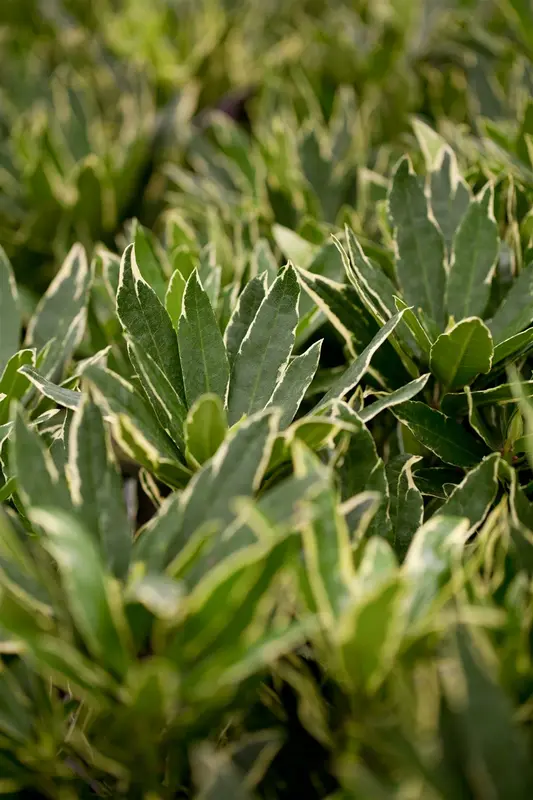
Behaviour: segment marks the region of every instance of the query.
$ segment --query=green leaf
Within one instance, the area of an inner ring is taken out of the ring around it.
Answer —
[[[493,347],[492,336],[486,325],[478,318],[473,317],[462,321],[456,324],[445,333],[440,335],[431,347],[430,366],[432,372],[447,390],[460,388],[472,382],[479,373],[487,374],[492,367]]]
[[[378,456],[376,444],[370,432],[356,414],[344,404],[343,408],[339,408],[338,412],[341,419],[350,420],[354,430],[346,435],[347,443],[341,450],[336,466],[337,475],[340,487],[342,500],[345,501],[363,492],[377,492],[380,496],[378,505],[375,511],[367,532],[367,536],[376,535],[388,537],[391,531],[389,512],[389,489],[383,460]]]
[[[209,299],[200,282],[196,269],[191,275],[187,283],[183,300],[183,310],[179,321],[178,332],[179,351],[182,366],[185,394],[189,408],[201,394],[215,393],[224,401],[229,378],[229,365],[223,339]]]
[[[304,555],[310,587],[315,599],[316,607],[329,621],[339,617],[343,606],[348,598],[354,577],[354,569],[351,542],[345,520],[339,510],[336,494],[331,485],[321,490],[311,501],[312,510],[312,519],[303,525],[302,531]],[[313,471],[326,472],[326,468],[314,459],[302,458],[304,451],[298,448],[295,452],[295,473],[297,477],[303,477]]]
[[[460,425],[440,412],[431,408],[424,403],[415,401],[409,401],[396,408],[392,412],[400,422],[408,428],[420,444],[430,450],[445,462],[456,466],[467,467],[475,466],[487,453],[486,447],[478,440],[474,438]]]
[[[473,316],[482,316],[490,297],[491,283],[499,251],[498,226],[493,214],[493,188],[490,183],[478,198],[471,203],[454,237],[452,255],[447,280],[446,299],[448,312],[457,321]]]
[[[5,424],[9,420],[11,404],[15,401],[22,399],[29,386],[27,378],[19,374],[20,370],[25,365],[33,365],[35,361],[35,350],[24,349],[17,352],[9,359],[0,378],[0,424]]]
[[[321,352],[322,340],[316,342],[304,353],[291,359],[284,371],[267,406],[278,406],[282,412],[279,425],[281,431],[289,425],[295,416],[309,386],[315,375],[318,367]]]
[[[164,570],[186,543],[182,525],[183,515],[181,497],[177,491],[166,497],[157,513],[152,518],[138,533],[133,544],[131,563],[144,562],[147,573],[153,572],[158,573]]]
[[[500,362],[513,356],[517,357],[530,350],[533,345],[533,327],[531,327],[506,339],[495,346],[493,358],[493,366]]]
[[[446,140],[429,126],[421,120],[414,117],[411,120],[412,127],[420,148],[423,154],[428,171],[435,170],[439,162],[443,149],[447,147]]]
[[[234,360],[228,397],[229,421],[232,425],[244,415],[248,415],[265,408],[272,395],[282,371],[288,362],[294,342],[298,316],[299,286],[294,268],[290,266],[281,272],[262,302]]]
[[[488,323],[495,345],[499,344],[521,332],[533,322],[533,264],[529,264],[520,273],[492,319]]]
[[[400,558],[404,557],[417,530],[422,525],[424,513],[424,504],[422,496],[414,480],[412,466],[422,459],[418,456],[412,456],[404,463],[400,472],[395,490],[394,517],[391,513],[391,519],[393,531],[393,540],[395,549]]]
[[[267,288],[266,281],[266,275],[263,274],[255,277],[247,283],[239,297],[237,303],[226,328],[224,338],[230,366],[232,366],[235,358],[265,296]]]
[[[317,405],[315,409],[320,408],[333,399],[339,399],[343,397],[350,391],[355,388],[369,367],[372,357],[382,344],[385,342],[401,320],[405,311],[400,311],[385,324],[370,343],[360,355],[333,384],[331,388]]]
[[[177,337],[170,318],[154,291],[142,278],[136,263],[133,245],[129,245],[124,252],[121,262],[119,285],[117,296],[117,311],[121,324],[131,339],[139,348],[147,353],[159,367],[180,397],[185,398]]]
[[[178,329],[179,319],[182,313],[183,307],[183,297],[185,292],[186,282],[179,269],[176,269],[171,276],[165,296],[165,308],[172,322],[174,328],[177,334]]]
[[[276,432],[278,419],[274,412],[264,412],[255,415],[241,423],[219,448],[214,458],[210,461],[194,476],[183,495],[184,521],[184,529],[187,539],[207,520],[217,521],[221,525],[227,524],[233,517],[232,505],[235,497],[249,497],[258,489],[267,465]],[[206,496],[210,500],[206,504]]]
[[[379,395],[377,400],[359,411],[359,416],[362,421],[366,423],[372,419],[384,410],[403,403],[411,399],[424,389],[430,376],[428,373],[407,384],[401,388],[391,393]]]
[[[484,390],[471,391],[470,394],[474,407],[479,408],[491,405],[505,405],[516,402],[512,384],[508,383],[488,389]],[[443,397],[441,404],[441,410],[449,416],[458,416],[467,414],[469,409],[468,397],[466,393],[457,393],[455,394],[448,394]],[[522,390],[527,397],[533,397],[533,381],[523,381],[521,384]]]
[[[472,796],[487,796],[512,798],[516,800],[524,800],[531,796],[533,784],[527,741],[515,720],[515,709],[503,688],[489,672],[486,664],[481,660],[484,649],[474,645],[474,641],[465,627],[457,629],[457,648],[460,660],[460,673],[452,679],[445,669],[441,670],[445,693],[454,712],[452,733],[464,762],[471,766],[466,772]]]
[[[223,404],[217,394],[207,394],[199,397],[192,406],[188,414],[185,426],[185,440],[188,458],[192,460],[193,464],[197,467],[205,463],[215,454],[225,438],[228,429],[225,410]]]
[[[71,613],[89,650],[100,663],[114,672],[117,676],[122,676],[127,669],[129,658],[122,636],[117,627],[115,616],[112,609],[109,588],[103,567],[93,540],[73,516],[57,510],[50,511],[42,507],[34,512],[35,520],[46,531],[46,546],[58,566]]]
[[[442,586],[449,576],[453,560],[462,549],[468,537],[468,520],[446,516],[435,516],[418,529],[410,545],[403,567],[404,574],[408,579],[410,587],[410,595],[408,603],[410,622],[418,621],[426,614],[439,595]]]
[[[404,321],[411,332],[415,340],[421,351],[425,356],[429,356],[432,343],[426,331],[415,314],[400,297],[394,297],[396,311],[405,310]]]
[[[50,398],[59,405],[73,410],[77,409],[81,402],[82,396],[80,392],[67,389],[57,385],[46,379],[36,370],[29,366],[23,366],[19,368],[18,372],[23,375],[46,397]]]
[[[179,459],[179,452],[175,445],[162,429],[150,407],[136,391],[132,385],[111,371],[96,365],[90,365],[85,372],[86,377],[97,390],[111,416],[126,415],[143,436],[162,458]]]
[[[469,208],[471,197],[469,186],[459,175],[456,158],[452,150],[447,146],[442,148],[437,157],[435,168],[430,172],[429,179],[431,209],[443,235],[448,255],[451,255],[455,233]]]
[[[186,408],[176,391],[157,363],[153,360],[148,352],[143,350],[132,341],[128,341],[128,354],[140,380],[141,385],[162,427],[168,435],[177,445],[180,449],[184,449],[184,442],[183,427],[187,412]]]
[[[19,306],[18,292],[12,267],[3,248],[0,245],[0,376],[9,360],[19,349],[21,330],[21,318]]]
[[[35,313],[29,323],[26,335],[27,346],[34,347],[40,350],[50,343],[43,360],[38,369],[47,378],[52,380],[70,357],[80,342],[85,329],[86,311],[92,277],[84,248],[78,244],[72,247],[65,261],[37,306]]]
[[[469,533],[473,532],[484,520],[496,496],[498,485],[498,470],[500,455],[495,453],[488,456],[474,469],[469,472],[464,479],[454,490],[448,499],[439,509],[438,514],[444,516],[468,518],[470,524]]]
[[[45,449],[41,438],[37,432],[29,427],[21,409],[17,408],[14,422],[14,432],[11,442],[11,455],[17,480],[17,489],[29,514],[31,514],[33,508],[41,506],[45,500],[48,506],[69,510],[72,506],[68,490],[63,476],[59,475],[49,454]]]
[[[287,260],[292,261],[297,267],[308,268],[318,251],[319,247],[304,239],[292,230],[283,226],[275,223],[272,227],[272,235],[277,245]]]
[[[111,573],[122,579],[128,570],[132,536],[122,490],[122,481],[104,425],[100,409],[86,394],[81,405],[74,415],[70,430],[68,472],[72,499],[80,519],[88,533],[94,537],[103,561]]]
[[[140,273],[147,284],[151,287],[158,297],[161,302],[164,302],[167,282],[163,266],[156,252],[156,243],[152,233],[141,225],[137,223],[135,227],[135,236],[134,243],[136,260]]]
[[[396,270],[405,300],[417,311],[420,307],[439,331],[444,327],[444,299],[446,276],[444,262],[444,243],[441,233],[429,217],[427,200],[417,177],[413,172],[408,158],[402,158],[395,171],[388,199],[389,212],[395,227],[395,239],[397,250]]]

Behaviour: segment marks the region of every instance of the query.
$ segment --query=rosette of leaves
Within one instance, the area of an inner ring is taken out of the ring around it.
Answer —
[[[432,475],[431,493],[443,499],[447,496],[446,484],[458,484],[462,473],[454,469],[438,472],[446,465],[460,470],[474,466],[492,452],[499,452],[518,469],[521,483],[527,484],[530,480],[515,397],[505,372],[510,364],[524,364],[533,343],[532,265],[525,265],[509,286],[501,280],[499,231],[493,213],[493,187],[487,183],[475,197],[458,173],[452,151],[443,148],[425,180],[415,175],[407,158],[402,159],[394,173],[387,199],[394,253],[394,270],[385,270],[365,254],[354,234],[347,229],[345,246],[339,245],[351,287],[357,298],[357,309],[363,309],[379,327],[401,308],[406,312],[394,335],[394,360],[382,366],[390,381],[393,364],[400,361],[414,376],[428,371],[433,377],[426,387],[424,401],[406,402],[392,410],[401,426],[404,450],[428,457],[437,470]],[[323,304],[338,327],[350,328],[345,289],[329,282],[331,301],[327,303],[325,281],[302,274],[311,291],[323,295]],[[530,392],[527,381],[523,391]]]
[[[220,270],[207,269],[204,285],[197,267],[186,278],[178,268],[167,281],[160,276],[150,284],[146,279],[154,265],[143,246],[145,239],[136,237],[136,243],[126,248],[116,276],[117,263],[111,256],[105,263],[109,286],[116,277],[116,311],[123,329],[122,347],[127,356],[121,372],[97,363],[85,364],[83,372],[106,407],[106,417],[112,425],[115,439],[127,458],[170,487],[185,487],[194,472],[216,453],[229,431],[240,426],[249,416],[269,408],[281,409],[280,429],[267,466],[271,477],[290,461],[289,444],[296,437],[316,449],[324,448],[346,423],[331,414],[332,402],[357,387],[375,354],[397,326],[404,312],[399,312],[338,377],[313,410],[293,421],[318,367],[322,342],[315,342],[298,354],[294,351],[298,324],[305,315],[299,309],[300,289],[295,269],[289,264],[276,275],[263,271],[245,284],[226,324],[220,319]],[[32,370],[31,379],[45,396],[72,410],[82,401],[79,391],[60,391],[49,378]],[[413,381],[382,399],[376,411],[419,393],[426,379]]]

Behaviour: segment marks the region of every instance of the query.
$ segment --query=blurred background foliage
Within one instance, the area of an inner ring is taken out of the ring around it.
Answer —
[[[527,135],[533,119],[527,103],[532,88],[533,12],[525,0],[303,0],[194,0],[33,0],[4,0],[0,8],[0,240],[14,264],[19,281],[31,292],[41,292],[74,240],[90,247],[100,241],[113,249],[126,220],[135,216],[150,227],[169,205],[204,227],[208,209],[225,224],[235,213],[255,239],[275,221],[303,231],[306,238],[317,238],[317,228],[353,219],[353,208],[362,213],[365,200],[375,201],[396,157],[415,145],[411,124],[413,114],[439,129],[458,149],[468,166],[476,163],[476,154],[487,138],[507,155],[515,119]],[[520,148],[510,156],[528,164],[531,143],[522,136]],[[380,232],[374,212],[365,233]],[[230,156],[230,167],[220,156]]]

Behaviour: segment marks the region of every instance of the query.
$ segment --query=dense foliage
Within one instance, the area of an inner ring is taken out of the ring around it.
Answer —
[[[24,798],[143,798],[374,800],[527,799],[533,791],[533,379],[533,10],[522,0],[248,2],[169,0],[6,0],[0,7],[2,73],[0,120],[0,794]]]

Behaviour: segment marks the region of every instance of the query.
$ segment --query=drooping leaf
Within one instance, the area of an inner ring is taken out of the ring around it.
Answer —
[[[0,245],[0,376],[11,357],[16,353],[19,348],[21,331],[21,320],[18,293],[14,275],[11,265],[3,248]]]
[[[473,467],[488,453],[484,444],[475,438],[457,422],[423,403],[415,401],[408,401],[400,406],[394,408],[392,412],[400,422],[408,428],[420,444],[429,449],[447,463],[462,467]]]
[[[100,409],[86,394],[82,403],[74,415],[70,430],[68,470],[72,500],[87,532],[94,537],[103,561],[111,572],[120,578],[124,577],[128,569],[132,538],[132,534],[122,490],[121,476],[114,458]]]
[[[230,424],[236,423],[244,414],[251,414],[264,408],[270,399],[278,381],[281,371],[288,362],[294,342],[298,313],[299,286],[294,268],[290,266],[281,272],[264,298],[235,358],[232,369],[228,399],[228,412]]]
[[[183,300],[183,308],[178,327],[179,352],[182,366],[183,378],[187,403],[190,407],[201,394],[215,393],[224,401],[229,378],[229,365],[222,336],[209,299],[200,282],[197,272],[195,270],[188,279]]]
[[[470,383],[480,373],[484,374],[489,372],[492,366],[493,348],[492,336],[486,325],[479,318],[473,317],[457,323],[445,333],[441,334],[431,347],[430,366],[432,372],[447,390],[460,388]]]
[[[394,224],[397,255],[396,270],[405,300],[414,307],[415,313],[420,307],[438,331],[444,327],[444,299],[446,275],[444,264],[444,243],[442,235],[429,216],[427,200],[417,177],[413,172],[408,158],[403,158],[395,170],[388,200],[389,212]]]

